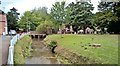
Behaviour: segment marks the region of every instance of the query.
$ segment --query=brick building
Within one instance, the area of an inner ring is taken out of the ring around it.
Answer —
[[[2,11],[0,9],[0,35],[4,33],[3,32],[6,34],[8,34],[7,27],[7,21],[6,14]]]

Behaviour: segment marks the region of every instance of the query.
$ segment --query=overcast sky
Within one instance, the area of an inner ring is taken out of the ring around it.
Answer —
[[[62,1],[60,0],[0,0],[1,2],[0,8],[6,12],[8,12],[10,8],[11,9],[13,7],[14,7],[19,10],[17,11],[21,14],[22,14],[26,11],[28,11],[34,9],[36,6],[36,8],[40,7],[44,7],[44,6],[48,8],[49,10],[52,6],[52,4],[53,4],[57,1]],[[97,9],[98,1],[100,0],[91,0],[91,2],[95,8],[93,12],[94,12],[94,13],[98,11]],[[75,2],[75,0],[64,0],[68,3],[66,4],[73,2]]]

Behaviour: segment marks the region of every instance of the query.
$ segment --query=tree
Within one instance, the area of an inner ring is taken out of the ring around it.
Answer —
[[[36,8],[30,11],[26,11],[22,17],[21,15],[21,18],[19,22],[18,22],[20,26],[20,28],[26,30],[24,31],[28,31],[28,29],[33,31],[37,29],[35,28],[41,24],[41,22],[48,20],[54,21],[47,12],[47,8],[45,7],[41,7],[43,8],[39,7],[37,10]]]
[[[109,10],[113,12],[117,11],[116,10],[116,8],[117,2],[100,2],[98,6],[98,10],[101,12],[105,10]]]
[[[116,3],[115,2],[114,9],[114,15],[112,15],[116,17],[116,21],[115,19],[114,21],[110,23],[109,28],[108,26],[109,30],[108,28],[109,31],[109,32],[113,32],[117,34],[119,34],[120,32],[120,14],[119,16],[120,12],[120,1]]]
[[[36,28],[36,32],[39,33],[51,34],[52,33],[52,29],[55,29],[55,24],[51,21],[49,21],[45,20],[47,21],[42,21],[40,25]]]
[[[56,2],[51,9],[51,14],[50,12],[51,15],[57,22],[61,24],[65,22],[65,1],[61,1],[63,2]]]
[[[68,5],[65,9],[66,9],[65,14],[66,12],[65,20],[65,22],[70,23],[71,23],[71,15],[74,10],[74,7],[75,3],[73,2],[69,4]]]
[[[101,27],[107,27],[108,28],[108,32],[111,33],[111,32],[118,33],[120,32],[120,30],[119,23],[120,25],[119,20],[120,22],[119,17],[117,14],[119,13],[119,8],[120,6],[118,1],[118,3],[114,2],[100,2],[100,4],[98,6],[100,12],[98,13],[100,14],[102,14],[98,16],[97,21],[100,21],[96,23],[99,23]]]
[[[94,9],[92,4],[88,3],[89,2],[84,2],[76,1],[76,3],[73,2],[69,4],[67,8],[70,15],[71,16],[67,15],[69,16],[68,19],[70,19],[71,24],[72,23],[74,31],[77,32],[78,31],[78,27],[81,26],[81,28],[83,28],[85,34],[85,29],[86,27],[91,25],[91,21],[90,23],[91,19],[92,13],[91,11]]]
[[[65,18],[66,14],[65,11],[65,1],[61,1],[63,2],[56,2],[51,9],[51,14],[50,12],[51,15],[51,17],[52,15],[55,20],[58,25],[59,23],[59,27],[62,31],[62,28],[60,28],[64,25],[62,24],[65,24]],[[62,38],[62,33],[61,36]]]
[[[17,16],[21,14],[19,13],[17,13],[17,9],[13,7],[11,10],[10,8],[10,10],[14,17],[15,15],[16,19],[17,20],[20,18]]]
[[[30,30],[30,28],[32,27],[33,30],[35,27],[34,27],[34,24],[32,25],[32,18],[31,18],[31,14],[33,13],[29,11],[27,11],[24,13],[24,16],[21,17],[21,19],[18,22],[20,29],[23,29],[24,31],[27,31]],[[32,26],[31,25],[32,25]],[[31,27],[30,27],[31,26]]]
[[[17,13],[17,8],[16,10],[13,6],[13,8],[9,10],[11,11],[7,13],[7,17],[8,27],[8,31],[12,29],[13,30],[18,30],[18,26],[17,22],[19,13]]]

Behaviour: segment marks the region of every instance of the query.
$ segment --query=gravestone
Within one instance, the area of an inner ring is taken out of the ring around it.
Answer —
[[[70,31],[72,35],[73,30],[72,26],[70,26]]]

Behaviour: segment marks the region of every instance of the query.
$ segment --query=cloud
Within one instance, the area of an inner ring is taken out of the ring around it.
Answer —
[[[36,6],[36,8],[40,7],[44,7],[44,6],[49,8],[49,10],[52,6],[53,3],[54,5],[55,0],[48,0],[50,1],[46,0],[21,0],[17,1],[13,1],[15,2],[11,4],[8,4],[6,7],[6,11],[7,11],[13,7],[14,7],[19,10],[17,11],[20,13],[25,13],[23,12],[28,11],[34,9]],[[7,1],[6,0],[6,2],[7,2]]]
[[[19,0],[1,0],[1,2],[17,2],[21,0]]]
[[[91,0],[91,4],[92,3],[94,8],[93,13],[99,12],[98,11],[98,7],[96,6],[100,4],[97,2],[101,0]]]
[[[2,7],[5,7],[5,11],[9,11],[9,9],[11,9],[12,7],[14,7],[19,10],[18,11],[20,13],[23,14],[25,11],[28,11],[34,9],[36,7],[37,9],[38,7],[46,7],[49,9],[52,7],[52,4],[54,4],[56,1],[61,1],[61,0],[2,0],[3,3],[3,6]],[[96,12],[97,11],[97,5],[98,5],[97,0],[91,0],[94,7],[95,7],[95,10],[93,12]],[[75,2],[75,0],[64,0],[65,1],[67,2],[67,5],[68,3]],[[5,3],[8,3],[8,4],[5,4]],[[63,1],[63,0],[62,0]]]
[[[19,10],[18,11],[18,12],[23,13],[26,11],[33,9],[35,6],[35,1],[33,0],[24,0],[16,2],[12,4],[9,4],[7,8],[8,9],[12,9],[10,8],[14,7]]]

